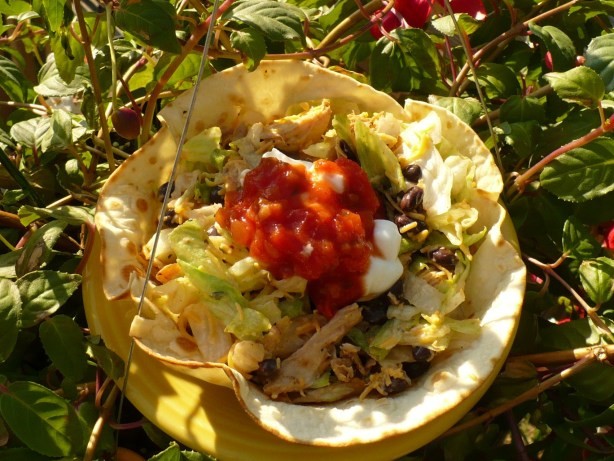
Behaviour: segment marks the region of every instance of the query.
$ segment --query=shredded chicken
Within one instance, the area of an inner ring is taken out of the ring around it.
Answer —
[[[285,316],[273,326],[270,331],[265,334],[262,341],[267,352],[267,356],[285,358],[289,356],[303,346],[307,339],[324,324],[324,318],[317,315],[305,315],[291,319]]]
[[[358,394],[365,388],[365,383],[360,379],[353,379],[348,382],[339,382],[320,388],[306,390],[303,394],[292,400],[293,403],[310,403],[333,402]]]
[[[362,320],[361,310],[357,304],[352,304],[338,311],[332,319],[318,331],[299,349],[289,357],[282,361],[279,372],[273,380],[264,386],[264,392],[276,399],[281,394],[301,391],[309,387],[329,365],[330,349],[357,324]]]
[[[262,135],[262,139],[272,139],[275,147],[285,152],[297,152],[312,145],[320,141],[330,125],[332,114],[329,100],[323,100],[321,105],[312,107],[303,113],[282,118],[264,127]]]

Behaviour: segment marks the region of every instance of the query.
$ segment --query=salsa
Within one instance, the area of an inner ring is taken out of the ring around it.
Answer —
[[[301,163],[288,163],[272,157],[265,157],[256,168],[247,173],[241,190],[227,192],[224,206],[216,216],[217,221],[230,232],[234,241],[249,248],[250,254],[278,279],[297,275],[307,279],[310,298],[319,312],[329,318],[340,308],[360,298],[363,294],[362,276],[368,271],[371,256],[374,252],[373,235],[374,217],[379,207],[379,201],[365,172],[353,161],[343,158],[334,161],[318,160],[309,166]]]

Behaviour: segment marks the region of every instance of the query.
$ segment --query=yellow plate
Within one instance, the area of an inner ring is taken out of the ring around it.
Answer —
[[[410,433],[385,439],[374,443],[337,448],[309,446],[284,441],[265,431],[248,417],[239,404],[232,390],[203,382],[164,366],[135,347],[129,371],[126,396],[145,417],[172,437],[195,450],[213,455],[223,461],[237,460],[262,461],[312,461],[321,457],[338,461],[362,459],[377,460],[393,460],[422,446],[439,436],[470,410],[491,384],[505,358],[505,354],[492,373],[472,395],[445,415]],[[99,259],[100,243],[97,235],[94,248],[84,273],[83,292],[86,315],[92,333],[102,336],[107,346],[126,361],[130,349],[129,328],[135,309],[130,300],[108,301],[102,291]]]

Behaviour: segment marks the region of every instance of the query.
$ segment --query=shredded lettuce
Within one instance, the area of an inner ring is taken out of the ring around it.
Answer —
[[[203,298],[210,302],[205,303],[208,309],[226,326],[225,331],[234,334],[238,339],[247,340],[261,337],[262,333],[267,331],[272,327],[269,319],[262,313],[248,306],[248,301],[234,284],[228,281],[207,273],[184,261],[178,260],[179,264],[186,275],[198,290]]]
[[[440,214],[427,216],[427,224],[431,227],[443,233],[453,245],[460,246],[463,242],[463,233],[477,221],[478,217],[478,211],[465,202],[454,203],[446,212]]]
[[[182,161],[195,163],[203,166],[205,171],[212,172],[221,171],[224,163],[229,153],[221,148],[220,144],[222,133],[220,127],[212,127],[204,130],[191,138],[184,144],[182,152]]]
[[[403,190],[405,186],[405,182],[398,159],[382,139],[363,122],[358,119],[353,120],[355,138],[356,152],[362,167],[365,171],[372,182],[379,182],[383,177],[387,177],[391,184],[393,192],[397,193]]]

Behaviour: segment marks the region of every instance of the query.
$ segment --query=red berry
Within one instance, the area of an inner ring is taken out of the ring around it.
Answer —
[[[549,71],[552,71],[553,69],[553,63],[552,56],[550,52],[551,51],[547,51],[544,57],[544,63],[546,67]]]
[[[396,0],[394,8],[402,16],[409,26],[417,28],[422,28],[429,18],[431,11],[431,0]]]
[[[141,115],[131,108],[120,108],[111,114],[111,121],[116,132],[123,138],[129,140],[135,139],[140,135],[141,127]]]
[[[391,9],[382,18],[381,22],[373,24],[370,29],[371,34],[374,38],[378,39],[383,36],[381,29],[383,28],[387,33],[397,28],[401,25],[401,22],[396,15]]]

